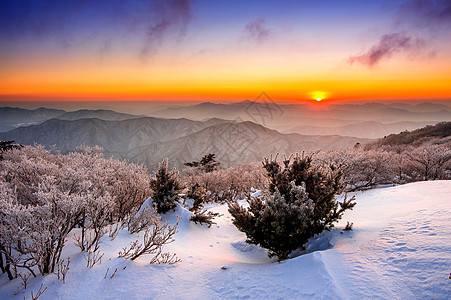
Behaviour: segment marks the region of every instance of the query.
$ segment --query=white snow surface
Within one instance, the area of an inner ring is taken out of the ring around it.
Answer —
[[[88,269],[82,253],[74,246],[72,237],[68,238],[62,257],[72,257],[65,284],[54,275],[33,278],[25,292],[17,296],[12,295],[20,284],[20,279],[9,281],[4,273],[0,278],[0,299],[30,299],[30,291],[36,292],[42,283],[48,288],[39,299],[280,299],[451,299],[451,281],[449,277],[451,270],[451,181],[432,181],[382,188],[356,193],[357,204],[353,211],[347,211],[343,219],[334,230],[313,238],[305,254],[279,263],[268,258],[266,250],[245,243],[245,235],[234,227],[225,205],[209,208],[224,215],[216,219],[217,224],[209,228],[189,222],[190,212],[179,206],[176,212],[163,216],[174,223],[177,214],[183,217],[173,243],[165,247],[165,251],[174,252],[183,261],[175,265],[150,265],[151,254],[132,261],[117,258],[117,252],[128,245],[130,241],[142,238],[142,233],[132,235],[123,230],[113,242],[105,234],[100,249],[105,253],[101,264]],[[353,230],[342,232],[347,220],[354,223]],[[117,267],[117,273],[111,278],[112,274]],[[104,279],[108,268],[108,276]]]

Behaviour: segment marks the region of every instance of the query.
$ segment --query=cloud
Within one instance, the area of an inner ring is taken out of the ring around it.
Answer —
[[[381,61],[390,58],[393,54],[401,52],[409,53],[411,55],[415,55],[422,52],[422,50],[426,48],[426,44],[424,40],[420,38],[415,38],[404,33],[392,33],[390,34],[386,34],[381,37],[377,45],[372,46],[367,52],[360,55],[354,56],[349,57],[348,62],[351,64],[358,63],[370,67],[377,65]]]
[[[154,54],[157,49],[162,42],[164,37],[175,33],[180,38],[184,36],[188,25],[192,21],[191,4],[190,0],[174,0],[170,1],[158,1],[149,7],[149,8],[144,14],[145,17],[138,20],[139,26],[144,29],[144,35],[143,46],[140,53],[142,59],[147,59],[150,55]]]
[[[259,43],[265,42],[270,36],[271,34],[271,30],[266,27],[266,22],[264,18],[260,18],[256,20],[249,23],[245,25],[243,32],[243,39],[251,40],[255,41]]]
[[[413,1],[408,1],[400,5],[398,9],[396,24],[406,24],[412,28],[435,29],[447,28],[451,26],[451,1],[447,0],[411,0]]]
[[[451,26],[451,0],[408,0],[399,5],[395,6],[395,17],[393,20],[391,33],[388,33],[382,36],[376,45],[372,46],[368,51],[363,54],[349,57],[348,61],[351,65],[356,63],[371,67],[376,65],[382,61],[389,58],[393,55],[399,53],[415,58],[420,57],[432,58],[435,54],[433,47],[434,40],[443,39],[448,39],[449,33]],[[394,6],[390,6],[392,10]]]
[[[0,9],[3,13],[0,19],[0,34],[4,41],[13,40],[28,40],[36,42],[52,41],[64,50],[76,46],[82,46],[97,47],[96,51],[104,55],[110,53],[115,44],[123,43],[124,37],[126,41],[133,40],[133,47],[138,47],[136,52],[141,58],[146,59],[157,51],[164,41],[168,38],[172,38],[176,41],[184,36],[188,26],[192,19],[192,6],[190,0],[145,0],[139,1],[105,0],[90,1],[82,0],[48,0],[44,1],[26,0],[17,1],[11,0],[0,1]]]

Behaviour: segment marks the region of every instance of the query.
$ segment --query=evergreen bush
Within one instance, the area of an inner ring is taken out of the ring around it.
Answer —
[[[179,175],[178,171],[174,169],[171,171],[168,170],[168,160],[166,157],[159,165],[159,167],[153,179],[152,178],[150,184],[152,191],[152,199],[158,213],[164,213],[170,210],[175,208],[175,203],[178,199],[178,194],[181,189],[181,186],[179,182]]]
[[[351,209],[355,206],[354,197],[339,203],[334,197],[342,191],[341,179],[343,174],[340,166],[331,165],[327,168],[312,167],[312,156],[297,156],[285,158],[281,164],[277,162],[277,155],[274,160],[265,158],[263,166],[266,171],[269,182],[268,190],[264,192],[263,197],[248,198],[249,208],[243,208],[236,202],[229,203],[229,211],[233,218],[233,223],[238,229],[246,234],[248,243],[259,245],[269,250],[269,256],[277,256],[279,260],[286,259],[293,250],[304,248],[309,238],[333,227],[333,223],[339,220],[346,209]]]

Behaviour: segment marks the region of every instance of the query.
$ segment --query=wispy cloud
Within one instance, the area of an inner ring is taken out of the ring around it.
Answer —
[[[451,26],[451,0],[411,0],[413,1],[408,1],[399,6],[396,20],[398,24],[406,24],[412,28],[432,29],[447,28]]]
[[[145,32],[143,46],[140,53],[142,58],[146,59],[156,51],[165,36],[174,33],[180,38],[185,34],[188,25],[192,19],[191,6],[191,0],[173,0],[171,1],[158,1],[153,5],[150,6],[148,10],[144,13],[145,18],[142,18],[138,21]]]
[[[376,65],[396,54],[405,55],[415,58],[421,57],[428,58],[435,56],[435,50],[432,42],[445,33],[445,38],[449,38],[449,28],[451,28],[451,0],[409,0],[395,7],[395,17],[392,24],[392,30],[381,37],[375,45],[371,47],[364,54],[349,56],[348,61],[351,65],[355,63],[371,67]]]
[[[124,36],[139,41],[136,45],[140,58],[146,59],[157,51],[168,35],[176,40],[183,37],[192,18],[192,5],[191,0],[145,0],[139,1],[105,0],[90,1],[82,0],[48,0],[44,1],[22,0],[20,1],[0,1],[0,9],[3,13],[0,19],[0,34],[5,37],[4,41],[17,38],[24,38],[54,41],[59,46],[64,49],[87,44],[91,45],[97,45],[97,51],[102,55],[110,53],[115,44],[122,42]]]
[[[243,30],[243,39],[255,41],[259,43],[265,42],[270,36],[271,35],[271,31],[266,25],[266,21],[264,18],[260,18],[247,24],[246,24]]]
[[[381,61],[387,59],[396,53],[402,52],[411,54],[415,54],[420,52],[425,48],[426,44],[424,40],[420,38],[416,38],[408,35],[404,33],[393,33],[389,34],[386,34],[381,37],[377,45],[371,47],[368,51],[360,55],[354,56],[349,57],[348,62],[351,64],[358,63],[370,67],[377,65]]]

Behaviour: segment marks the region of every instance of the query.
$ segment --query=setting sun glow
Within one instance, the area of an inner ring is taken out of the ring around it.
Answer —
[[[316,90],[309,93],[309,98],[317,102],[322,102],[323,100],[329,96],[329,93],[320,90]]]
[[[113,0],[86,1],[79,5],[79,0],[54,1],[59,5],[37,5],[44,1],[26,0],[20,1],[6,0],[0,2],[0,101],[37,101],[41,99],[52,101],[241,101],[245,99],[255,99],[263,90],[275,101],[291,101],[332,102],[342,100],[369,100],[436,99],[449,100],[451,96],[451,76],[449,70],[451,56],[448,23],[428,18],[434,28],[430,48],[420,49],[421,45],[405,45],[402,41],[409,41],[408,26],[412,25],[411,37],[418,36],[418,40],[428,40],[427,34],[408,22],[407,16],[402,25],[406,33],[393,34],[384,32],[397,13],[394,3],[392,13],[380,13],[383,0],[367,1],[345,1],[324,12],[325,16],[320,25],[313,19],[320,7],[305,1],[282,1],[284,5],[269,1],[220,1],[221,5],[203,1]],[[434,4],[430,11],[437,12],[435,6],[449,1],[422,0]],[[433,56],[421,55],[419,50],[438,54]],[[259,4],[257,14],[250,3]],[[433,13],[425,12],[418,15],[424,17]],[[267,12],[273,12],[270,18],[264,18]],[[372,28],[380,28],[381,32],[373,32]]]

